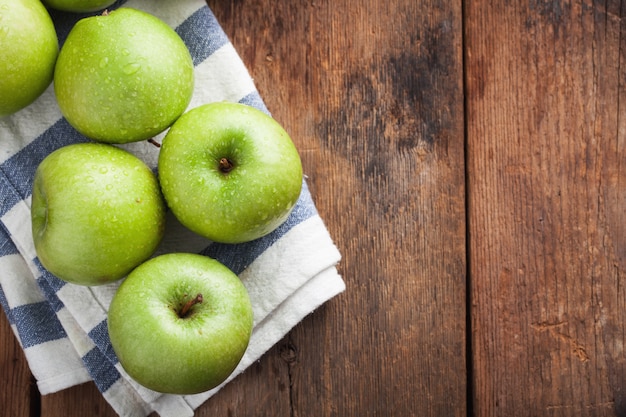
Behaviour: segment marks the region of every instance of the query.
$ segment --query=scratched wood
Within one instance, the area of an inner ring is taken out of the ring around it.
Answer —
[[[624,101],[625,97],[625,10],[620,1],[492,1],[465,2],[468,180],[473,406],[475,416],[626,416],[626,369],[624,356],[626,288],[622,280],[626,271],[626,169]]]
[[[403,416],[467,416],[466,312],[466,234],[464,145],[463,30],[461,1],[314,1],[298,0],[208,1],[251,73],[272,114],[288,129],[300,151],[309,185],[319,211],[343,256],[339,269],[346,282],[348,290],[310,315],[262,358],[198,410],[196,416]],[[55,394],[33,399],[45,417],[116,416],[90,382]],[[23,368],[0,366],[0,384],[3,394],[13,397],[19,389],[5,383],[14,373],[27,378]],[[18,417],[32,415],[26,408]],[[8,341],[0,339],[3,349]]]

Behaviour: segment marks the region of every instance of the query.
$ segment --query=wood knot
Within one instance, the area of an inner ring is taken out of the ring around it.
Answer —
[[[297,356],[298,354],[296,346],[294,345],[290,342],[289,342],[280,347],[280,355],[283,360],[287,363],[289,364],[293,363],[297,360]]]

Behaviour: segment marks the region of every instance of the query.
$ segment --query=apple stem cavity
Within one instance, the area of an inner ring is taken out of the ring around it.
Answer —
[[[196,304],[202,303],[203,301],[203,297],[201,293],[199,293],[194,297],[187,301],[178,314],[178,316],[182,319],[186,318],[190,311],[192,307]]]
[[[218,166],[220,171],[225,174],[229,173],[234,167],[234,165],[228,158],[224,157],[222,157],[219,161],[219,166]]]

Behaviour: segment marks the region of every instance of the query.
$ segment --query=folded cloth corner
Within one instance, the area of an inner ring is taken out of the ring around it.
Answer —
[[[122,369],[111,347],[106,327],[107,309],[119,283],[96,287],[86,287],[65,283],[45,270],[37,260],[30,228],[30,203],[33,175],[38,164],[51,152],[63,146],[88,140],[73,129],[61,116],[51,86],[36,102],[12,116],[0,119],[0,303],[21,346],[42,394],[53,393],[92,379],[110,406],[121,416],[143,416],[156,412],[163,417],[192,416],[197,408],[220,389],[223,385],[205,393],[188,396],[161,394],[138,385]],[[345,290],[345,285],[336,268],[341,256],[317,211],[305,181],[301,196],[287,221],[271,234],[255,241],[237,245],[217,244],[199,237],[185,229],[170,216],[166,236],[156,253],[195,252],[218,259],[238,274],[249,292],[254,312],[254,328],[249,347],[238,367],[225,384],[237,376],[278,342],[299,322],[318,307]],[[155,2],[151,0],[119,0],[112,8],[125,6],[138,8],[159,17],[175,29],[189,48],[195,65],[196,83],[190,108],[209,102],[226,100],[248,104],[269,113],[246,68],[204,0],[179,0],[175,2]],[[142,141],[121,146],[138,156],[155,170],[159,149]],[[61,44],[75,21],[85,16],[51,11]]]

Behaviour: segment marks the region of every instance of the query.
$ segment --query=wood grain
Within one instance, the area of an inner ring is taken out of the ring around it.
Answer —
[[[474,416],[626,416],[625,370],[623,350],[626,295],[622,281],[626,266],[626,230],[623,216],[626,199],[624,100],[624,7],[618,1],[596,2],[534,1],[492,1],[465,2],[466,65],[470,273]]]
[[[78,385],[53,394],[46,395],[41,397],[41,414],[37,414],[43,417],[62,417],[60,416],[73,417],[85,416],[94,417],[117,417],[118,415],[104,399],[102,395],[97,389],[93,382],[90,382]]]
[[[0,311],[0,416],[23,417],[29,417],[33,415],[37,415],[39,407],[38,403],[39,399],[35,383],[31,375],[23,352],[12,331],[5,313]]]

